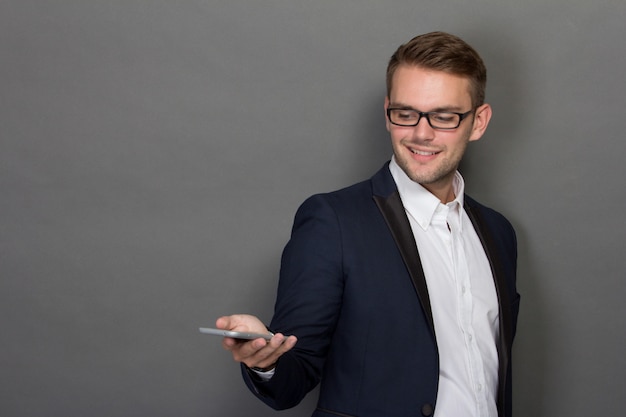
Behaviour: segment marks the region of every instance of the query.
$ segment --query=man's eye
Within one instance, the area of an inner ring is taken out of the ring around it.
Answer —
[[[407,120],[413,119],[415,118],[415,114],[413,112],[403,111],[398,111],[397,113],[397,117],[402,119]]]
[[[455,118],[455,114],[449,113],[430,113],[430,118],[434,121],[438,122],[447,123],[453,122]]]

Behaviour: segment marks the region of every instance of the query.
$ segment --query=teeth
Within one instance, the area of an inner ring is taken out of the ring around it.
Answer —
[[[429,152],[421,151],[413,149],[411,149],[412,153],[419,155],[426,156],[431,156],[436,154],[438,152]]]

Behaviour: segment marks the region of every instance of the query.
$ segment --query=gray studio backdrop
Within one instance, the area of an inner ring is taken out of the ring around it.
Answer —
[[[211,325],[222,314],[245,312],[271,318],[280,255],[298,205],[310,194],[342,187],[372,175],[391,155],[383,114],[385,62],[398,45],[419,33],[441,29],[463,36],[482,53],[489,69],[488,99],[495,111],[487,136],[472,145],[462,169],[472,195],[506,214],[518,229],[522,307],[515,350],[515,416],[623,416],[624,409],[625,283],[625,136],[626,3],[621,0],[450,0],[446,1],[160,0],[1,0],[0,9],[0,416],[309,416],[315,404],[315,392],[297,408],[278,414],[256,400],[245,388],[236,365],[217,339],[197,333],[198,326]]]

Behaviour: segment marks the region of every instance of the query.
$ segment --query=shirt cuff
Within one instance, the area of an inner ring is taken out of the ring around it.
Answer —
[[[269,381],[273,376],[275,372],[275,368],[267,371],[261,371],[251,368],[249,368],[251,372],[253,372],[259,378],[263,381]]]

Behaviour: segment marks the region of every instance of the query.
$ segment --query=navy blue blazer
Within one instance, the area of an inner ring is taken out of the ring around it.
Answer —
[[[273,379],[262,383],[242,365],[245,382],[254,394],[271,407],[281,409],[293,407],[321,381],[318,405],[312,416],[406,417],[432,414],[436,406],[438,381],[438,352],[428,291],[415,240],[387,163],[372,179],[332,193],[315,195],[303,203],[296,215],[291,238],[283,252],[275,312],[269,329],[299,338],[296,346],[279,359]],[[516,237],[511,225],[502,215],[465,196],[465,208],[483,244],[492,269],[499,301],[500,324],[498,409],[500,416],[511,417],[511,347],[515,332],[519,305],[519,296],[516,290]]]

